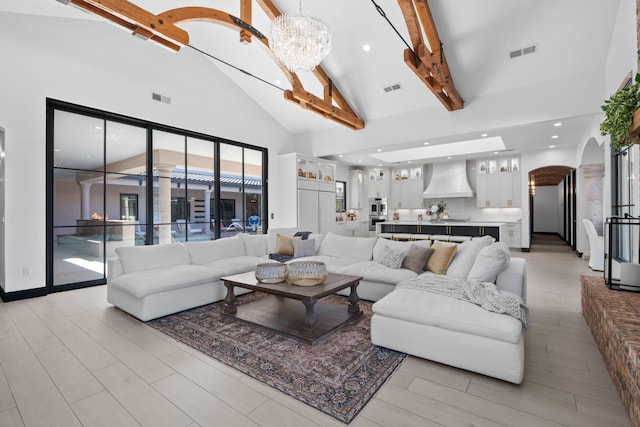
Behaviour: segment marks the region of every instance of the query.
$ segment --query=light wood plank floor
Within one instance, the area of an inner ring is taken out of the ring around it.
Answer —
[[[216,426],[339,426],[339,422],[195,351],[148,327],[106,303],[106,288],[102,286],[0,305],[0,426]],[[612,383],[581,314],[579,274],[595,274],[556,237],[535,236],[531,253],[512,253],[528,259],[528,299],[531,315],[531,326],[526,335],[526,370],[524,383],[519,386],[416,358],[408,358],[354,422],[353,426],[582,426],[630,426],[630,421]]]

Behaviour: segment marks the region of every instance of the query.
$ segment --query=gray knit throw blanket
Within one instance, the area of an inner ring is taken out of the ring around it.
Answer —
[[[396,288],[403,288],[414,289],[429,292],[446,296],[475,304],[486,310],[493,312],[510,315],[522,322],[524,328],[526,329],[528,325],[528,309],[519,297],[511,293],[497,289],[496,285],[488,282],[470,281],[464,279],[442,275],[424,274],[415,278],[404,281],[398,284]]]

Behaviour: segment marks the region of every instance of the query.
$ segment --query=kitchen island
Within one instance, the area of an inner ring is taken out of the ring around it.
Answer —
[[[377,224],[376,234],[384,233],[395,234],[447,235],[452,236],[468,236],[472,237],[488,235],[494,237],[497,241],[501,241],[501,230],[505,222],[477,222],[455,221],[447,222],[446,220],[442,222],[422,221],[409,221],[387,222]]]

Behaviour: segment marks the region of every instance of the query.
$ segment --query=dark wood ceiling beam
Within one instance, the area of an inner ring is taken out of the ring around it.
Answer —
[[[404,51],[404,61],[409,67],[434,94],[449,111],[457,110],[464,108],[464,102],[455,87],[444,53],[441,48],[441,42],[432,16],[428,5],[427,0],[397,0],[404,17],[413,47],[413,52]],[[426,35],[427,47],[422,34]]]

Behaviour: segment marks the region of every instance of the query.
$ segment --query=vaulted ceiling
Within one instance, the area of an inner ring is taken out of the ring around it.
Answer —
[[[321,65],[365,124],[364,130],[352,130],[283,100],[283,91],[292,88],[280,68],[258,43],[240,44],[237,31],[207,22],[189,22],[178,25],[188,32],[191,45],[219,59],[211,61],[297,139],[298,148],[311,154],[337,158],[354,163],[372,164],[381,162],[368,155],[383,150],[417,147],[427,142],[434,145],[479,138],[482,133],[502,137],[508,150],[519,152],[544,148],[551,144],[558,146],[575,146],[587,128],[600,113],[599,107],[604,97],[604,67],[620,0],[565,0],[560,2],[521,0],[430,0],[429,4],[456,87],[465,103],[465,109],[449,112],[406,65],[404,59],[405,44],[376,9],[373,1],[307,0],[302,2],[303,12],[321,19],[331,28],[333,49]],[[89,19],[102,26],[104,20],[53,0],[4,0],[0,6],[0,12],[46,15],[61,19],[60,31],[65,31],[64,19]],[[198,6],[218,9],[240,17],[240,0],[131,0],[135,4],[156,14],[179,7]],[[405,40],[411,40],[398,0],[377,0],[380,7]],[[253,6],[253,26],[268,36],[271,21],[260,8]],[[322,98],[324,88],[310,73],[299,78],[307,90]],[[282,12],[298,12],[299,0],[273,0]],[[535,53],[510,59],[510,52],[535,45]],[[387,92],[384,88],[398,84],[400,89]],[[370,52],[362,49],[365,43],[371,46]],[[552,126],[561,121],[562,127]]]

